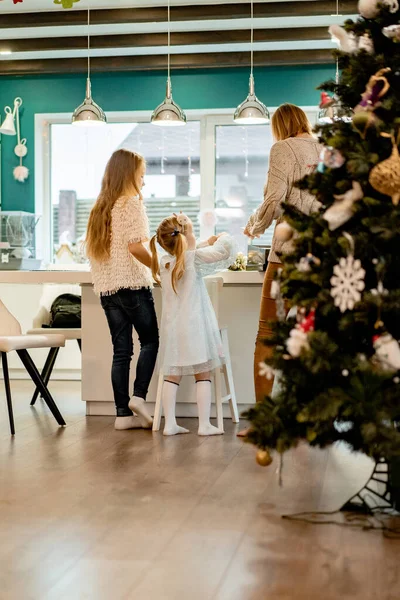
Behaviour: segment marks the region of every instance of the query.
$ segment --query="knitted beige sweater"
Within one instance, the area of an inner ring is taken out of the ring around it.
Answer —
[[[108,260],[100,262],[91,260],[91,270],[95,293],[99,295],[110,295],[121,289],[130,289],[153,288],[151,270],[133,257],[129,250],[129,243],[145,242],[149,240],[149,223],[145,207],[142,200],[132,197],[121,197],[116,201],[112,210],[111,223],[111,232],[110,255]]]
[[[277,142],[271,148],[267,183],[264,189],[264,202],[250,218],[246,230],[253,236],[262,235],[275,218],[278,223],[282,220],[281,213],[281,203],[287,202],[306,214],[317,211],[320,203],[306,190],[301,190],[294,187],[294,183],[313,171],[318,163],[319,157],[322,147],[315,138],[307,137],[296,137]],[[274,234],[270,253],[268,258],[269,262],[280,262],[277,253],[289,253],[293,243],[277,241]]]

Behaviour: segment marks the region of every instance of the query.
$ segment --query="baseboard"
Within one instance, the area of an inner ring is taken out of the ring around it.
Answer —
[[[86,414],[89,416],[115,416],[115,408],[113,402],[103,401],[99,401],[95,402],[86,402]],[[177,403],[176,408],[176,416],[182,418],[197,418],[197,404],[188,402],[186,403]],[[231,418],[230,410],[228,404],[223,404],[223,412],[224,418]],[[242,404],[238,404],[238,408],[239,416],[250,407],[250,405]],[[152,416],[154,413],[155,403],[151,402],[147,402]],[[215,406],[213,404],[211,414],[212,418],[216,418]]]
[[[81,369],[54,369],[50,379],[57,381],[81,381]],[[31,380],[27,372],[24,368],[11,368],[9,371],[11,380]],[[3,374],[1,370],[0,375],[0,379],[3,379]]]

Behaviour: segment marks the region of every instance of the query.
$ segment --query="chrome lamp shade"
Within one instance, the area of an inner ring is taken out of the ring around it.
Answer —
[[[107,122],[105,113],[99,105],[93,101],[91,94],[91,83],[88,77],[86,88],[86,96],[84,102],[76,108],[72,116],[72,125],[89,126],[98,126],[105,125]]]
[[[173,101],[172,94],[172,90],[170,78],[168,77],[167,84],[166,96],[164,100],[154,111],[151,117],[151,124],[159,126],[185,126],[187,120],[184,111]]]
[[[237,108],[234,114],[234,122],[241,125],[264,124],[268,124],[270,121],[270,114],[267,108],[255,95],[254,78],[251,73],[249,84],[249,93],[247,97]]]

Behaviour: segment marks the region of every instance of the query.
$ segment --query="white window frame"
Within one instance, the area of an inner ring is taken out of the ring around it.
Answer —
[[[35,213],[41,216],[36,231],[36,248],[38,258],[43,259],[45,263],[50,263],[54,260],[51,254],[53,233],[52,227],[51,184],[51,162],[50,127],[54,124],[67,124],[71,122],[71,113],[41,113],[35,115]],[[187,110],[186,114],[189,121],[200,121],[200,164],[201,186],[200,211],[214,210],[215,204],[215,176],[216,170],[215,159],[216,125],[233,125],[234,108],[226,109]],[[151,116],[151,111],[119,111],[107,113],[108,123],[149,123]],[[312,124],[316,121],[318,108],[314,106],[302,106]],[[213,228],[201,225],[200,236],[205,239],[214,233]],[[271,116],[276,108],[270,108]]]

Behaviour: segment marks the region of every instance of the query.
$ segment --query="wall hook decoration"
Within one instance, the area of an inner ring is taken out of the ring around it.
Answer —
[[[28,168],[22,164],[22,160],[26,155],[28,151],[25,138],[21,140],[20,133],[20,126],[19,109],[22,104],[22,100],[18,99],[20,101],[17,106],[15,113],[16,114],[17,134],[17,144],[14,149],[14,153],[20,158],[20,164],[14,169],[13,174],[15,179],[20,182],[24,182],[28,178],[29,172]]]
[[[6,116],[0,128],[0,134],[12,136],[16,135],[15,122],[15,117],[18,110],[22,103],[22,99],[18,97],[14,99],[14,106],[12,110],[10,106],[6,106],[4,110]]]

